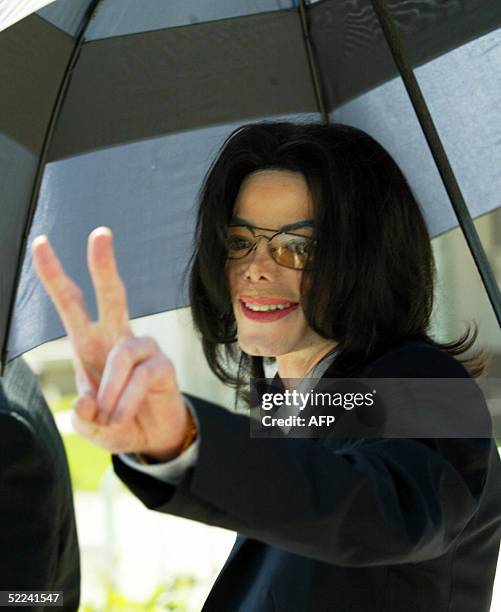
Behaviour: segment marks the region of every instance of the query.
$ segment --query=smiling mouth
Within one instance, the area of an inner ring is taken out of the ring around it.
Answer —
[[[240,302],[244,304],[251,309],[256,310],[263,310],[265,309],[260,307],[271,307],[271,309],[290,306],[299,303],[293,300],[275,296],[240,295],[238,298]]]
[[[242,302],[246,308],[253,311],[266,312],[286,309],[297,304],[294,302],[290,302],[271,304],[263,304],[248,302]]]
[[[243,314],[250,320],[262,322],[271,322],[280,319],[297,310],[299,306],[299,303],[289,302],[270,304],[256,304],[252,302],[244,302],[240,299],[240,303]]]

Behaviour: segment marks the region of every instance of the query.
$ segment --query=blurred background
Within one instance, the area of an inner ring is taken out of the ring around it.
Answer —
[[[66,339],[60,339],[39,347],[24,356],[38,376],[64,439],[71,469],[82,558],[82,611],[141,610],[181,610],[192,612],[199,611],[236,537],[233,532],[200,524],[192,521],[149,511],[122,486],[111,469],[109,455],[74,434],[71,427],[70,411],[75,392],[70,349]],[[453,339],[463,332],[467,323],[476,321],[480,327],[477,345],[483,344],[492,356],[488,377],[501,379],[501,333],[460,230],[454,229],[433,240],[437,271],[436,300],[433,321],[433,335],[441,340]],[[232,410],[234,393],[222,385],[209,370],[198,339],[193,330],[189,308],[134,320],[134,329],[137,334],[153,336],[174,363],[182,390],[205,397]],[[493,212],[477,219],[475,223],[499,284],[501,280],[501,207]],[[501,611],[501,569],[498,569],[491,611]]]

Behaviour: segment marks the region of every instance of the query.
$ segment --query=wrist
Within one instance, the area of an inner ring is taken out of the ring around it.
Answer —
[[[134,453],[134,456],[137,461],[142,464],[150,464],[163,463],[174,459],[186,450],[195,440],[197,436],[197,429],[196,422],[190,409],[186,408],[186,424],[184,430],[184,436],[177,446],[167,451],[154,452],[150,451],[146,453]]]

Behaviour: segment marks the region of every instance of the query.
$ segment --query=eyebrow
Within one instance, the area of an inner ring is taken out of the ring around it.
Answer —
[[[307,219],[283,225],[276,231],[286,231],[300,228],[305,227],[313,227],[314,225],[313,219]],[[258,227],[242,218],[237,216],[233,216],[229,224],[236,224],[252,228]]]

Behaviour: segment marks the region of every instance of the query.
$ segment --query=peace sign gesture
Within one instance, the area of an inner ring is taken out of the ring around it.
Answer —
[[[46,236],[39,236],[32,242],[32,253],[35,269],[60,316],[73,348],[78,395],[73,412],[73,425],[78,433],[111,452],[142,452],[162,461],[176,455],[180,451],[188,426],[187,409],[178,387],[173,364],[161,351],[153,338],[134,336],[130,327],[125,287],[118,273],[114,255],[111,231],[107,228],[97,228],[88,237],[88,265],[95,291],[98,310],[98,321],[92,321],[86,309],[81,289],[64,271]]]

